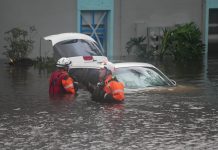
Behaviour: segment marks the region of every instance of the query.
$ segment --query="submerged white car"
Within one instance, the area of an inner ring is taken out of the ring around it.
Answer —
[[[102,64],[109,62],[107,58],[103,54],[98,45],[96,41],[87,35],[79,33],[62,33],[64,34],[50,35],[43,39],[52,41],[54,53],[55,58],[59,59],[61,57],[66,57],[70,58],[71,62],[72,62],[70,66],[69,72],[72,77],[80,83],[88,88],[90,85],[95,86],[98,81],[99,70],[102,66]],[[115,69],[113,73],[119,81],[124,83],[126,89],[135,90],[140,89],[144,89],[150,87],[164,87],[175,86],[176,82],[170,79],[163,73],[159,69],[152,65],[147,63],[129,62],[125,62],[121,63],[113,63]]]
[[[125,89],[128,90],[141,90],[145,89],[149,87],[169,87],[176,86],[176,82],[175,81],[170,79],[156,67],[152,65],[147,63],[129,62],[123,62],[121,63],[113,63],[113,64],[115,68],[113,72],[113,77],[114,75],[117,79],[117,80],[123,83],[124,83]],[[98,77],[100,68],[101,68],[102,64],[97,64],[94,66],[90,67],[90,64],[84,61],[82,62],[81,60],[81,65],[82,65],[79,69],[78,66],[71,66],[70,73],[73,76],[78,79],[78,81],[82,83],[88,87],[91,83],[91,85],[96,85],[98,81]],[[70,57],[70,58],[73,63],[75,59],[74,57]]]
[[[170,79],[156,67],[152,65],[147,63],[130,62],[126,62],[124,63],[115,63],[115,68],[114,75],[119,81],[124,83],[126,89],[143,89],[149,87],[172,86],[176,86],[176,82],[175,81]]]

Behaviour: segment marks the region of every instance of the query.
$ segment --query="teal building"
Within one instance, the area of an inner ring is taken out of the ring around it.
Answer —
[[[93,37],[99,44],[105,55],[112,59],[129,58],[129,56],[126,50],[126,43],[133,37],[144,35],[151,36],[149,33],[156,34],[162,34],[156,29],[164,27],[168,27],[189,22],[195,22],[203,33],[202,38],[206,46],[205,61],[208,57],[213,56],[218,57],[218,0],[45,0],[21,0],[17,1],[9,0],[0,0],[0,19],[1,23],[0,30],[0,46],[2,51],[5,44],[4,37],[5,32],[15,27],[23,28],[24,29],[30,26],[35,26],[37,33],[32,37],[35,42],[34,45],[34,49],[30,56],[34,58],[40,55],[44,57],[48,56],[52,56],[52,51],[48,44],[42,40],[44,36],[68,32],[79,32],[87,34]],[[0,57],[4,57],[1,51],[0,53]]]

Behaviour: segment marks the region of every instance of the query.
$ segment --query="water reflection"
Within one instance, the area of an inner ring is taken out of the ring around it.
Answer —
[[[0,73],[1,88],[0,93],[0,149],[218,149],[218,103],[217,99],[218,87],[217,60],[213,61],[209,62],[207,75],[205,79],[204,65],[198,64],[191,64],[181,66],[177,64],[158,63],[154,64],[173,79],[180,85],[175,88],[149,89],[145,91],[130,93],[126,95],[126,101],[121,104],[104,104],[92,101],[90,93],[83,89],[79,89],[77,97],[51,100],[48,95],[48,79],[50,75],[50,71],[40,71],[36,68],[32,67],[26,68],[9,68],[8,66],[1,64],[2,71]]]

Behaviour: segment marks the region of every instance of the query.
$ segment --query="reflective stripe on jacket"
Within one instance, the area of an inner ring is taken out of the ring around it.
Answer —
[[[71,77],[67,77],[67,78],[62,80],[62,84],[65,90],[70,93],[75,94],[74,83],[73,85],[74,82],[72,78]]]
[[[124,94],[124,87],[123,83],[117,81],[112,79],[112,76],[109,75],[106,79],[105,82],[106,83],[104,89],[104,90],[106,93],[107,94],[112,94],[113,99],[117,101],[123,101],[125,97]]]
[[[62,71],[58,70],[54,72],[53,72],[50,78],[49,85],[49,95],[51,96],[58,95],[66,93],[70,92],[69,93],[75,94],[75,91],[72,85],[73,85],[73,79],[70,77],[69,77],[67,72],[66,71]],[[65,85],[63,85],[63,80],[64,82]],[[67,88],[64,87],[69,87]]]

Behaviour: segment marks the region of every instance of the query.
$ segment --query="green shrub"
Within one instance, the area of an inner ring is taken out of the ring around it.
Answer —
[[[142,36],[138,37],[130,38],[130,39],[126,44],[126,49],[128,53],[128,54],[132,52],[133,51],[136,55],[138,57],[142,58],[147,57],[146,44],[144,44],[144,42],[146,38],[147,37]]]
[[[168,52],[173,56],[176,61],[186,61],[200,59],[202,56],[204,49],[204,45],[202,44],[201,37],[201,33],[198,27],[197,27],[193,22],[182,25],[178,25],[174,27],[176,28],[165,30],[164,29],[164,34],[162,42],[162,47],[161,51],[165,53]]]
[[[18,28],[14,28],[4,33],[6,37],[4,38],[7,43],[8,44],[4,46],[5,50],[3,53],[3,55],[4,55],[12,61],[14,62],[24,58],[30,53],[33,48],[33,44],[34,42],[31,38],[30,34],[35,31],[35,27],[30,27],[29,32],[25,30]]]

